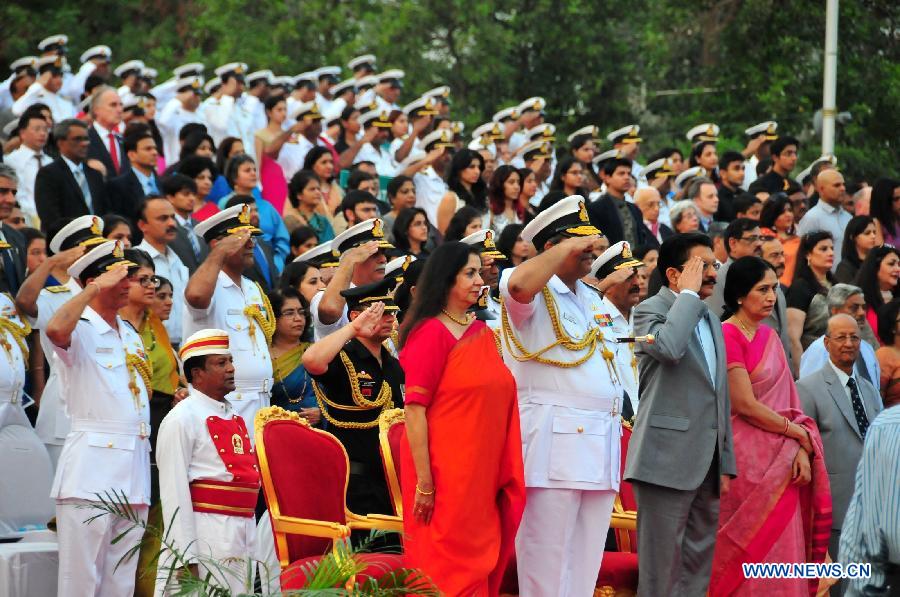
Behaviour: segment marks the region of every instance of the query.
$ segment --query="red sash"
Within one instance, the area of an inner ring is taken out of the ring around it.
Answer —
[[[260,479],[256,455],[251,445],[244,421],[240,416],[234,414],[230,420],[213,416],[207,417],[207,428],[221,460],[228,472],[232,474],[232,481],[198,479],[189,484],[194,511],[253,518],[260,486]]]

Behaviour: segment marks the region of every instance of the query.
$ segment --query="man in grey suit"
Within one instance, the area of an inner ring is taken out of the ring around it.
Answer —
[[[815,421],[819,429],[825,453],[825,463],[831,487],[832,503],[832,527],[828,550],[833,560],[837,561],[841,529],[854,487],[857,465],[861,456],[866,432],[870,423],[883,408],[878,392],[872,384],[859,374],[854,366],[859,355],[861,339],[859,326],[854,318],[846,314],[838,314],[830,318],[824,341],[829,355],[829,361],[818,371],[799,380],[797,386],[804,412]],[[831,596],[843,594],[842,582],[832,588]]]
[[[654,296],[637,306],[634,312],[635,335],[653,334],[655,342],[638,345],[640,403],[627,457],[624,478],[632,482],[638,506],[638,550],[640,557],[638,595],[647,597],[704,595],[708,587],[718,524],[720,494],[728,490],[729,478],[736,476],[724,341],[720,319],[701,301],[712,293],[717,278],[711,240],[705,234],[689,233],[672,236],[661,245],[657,264],[664,287]]]
[[[729,224],[724,233],[724,242],[729,258],[719,269],[716,285],[711,296],[707,297],[705,301],[711,312],[721,318],[724,307],[724,289],[727,272],[734,260],[747,256],[762,257],[762,251],[763,243],[758,222],[747,218],[737,218]],[[778,335],[783,345],[788,362],[795,377],[799,366],[793,361],[787,323],[786,304],[786,298],[779,284],[776,290],[776,304],[772,312],[762,323],[772,328]]]

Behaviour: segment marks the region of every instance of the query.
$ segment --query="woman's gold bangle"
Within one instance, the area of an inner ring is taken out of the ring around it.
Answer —
[[[435,492],[434,488],[429,492],[427,492],[423,491],[416,483],[416,492],[424,496],[429,496],[434,494]]]

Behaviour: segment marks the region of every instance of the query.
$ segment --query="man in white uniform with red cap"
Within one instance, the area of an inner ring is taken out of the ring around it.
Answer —
[[[230,350],[228,332],[218,329],[203,329],[186,339],[180,351],[185,377],[191,385],[190,395],[171,410],[160,426],[157,446],[161,502],[167,535],[195,574],[202,578],[211,573],[217,584],[227,586],[233,595],[252,591],[252,580],[247,574],[247,560],[254,552],[256,536],[255,510],[261,481],[247,426],[254,424],[238,415],[227,398],[235,387],[235,368]],[[163,596],[171,565],[160,565],[156,593]]]

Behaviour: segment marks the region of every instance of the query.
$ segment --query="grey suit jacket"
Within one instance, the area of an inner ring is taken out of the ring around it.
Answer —
[[[805,414],[815,420],[821,436],[825,453],[825,463],[830,482],[832,498],[832,529],[840,530],[854,490],[856,471],[864,443],[849,399],[830,363],[826,362],[822,369],[799,380],[797,387]],[[872,421],[883,408],[879,393],[870,382],[858,376],[856,378],[868,419]]]
[[[634,313],[635,335],[654,334],[655,343],[638,345],[640,402],[627,456],[624,479],[645,482],[680,490],[694,490],[702,483],[718,450],[719,474],[736,475],[724,339],[719,318],[697,297],[688,293],[676,294],[664,287],[655,295],[637,306]],[[705,314],[708,318],[715,345],[717,369],[714,383],[710,378],[707,363],[695,328]]]
[[[799,368],[793,362],[786,311],[786,298],[779,284],[776,288],[776,303],[773,312],[762,322],[774,330],[779,337],[785,352],[787,360],[792,372],[796,372]],[[727,272],[734,260],[729,258],[720,268],[717,275],[717,281],[712,295],[704,300],[712,313],[721,318],[725,307],[724,298],[724,289]]]

